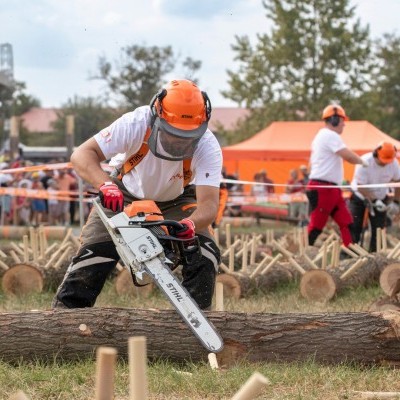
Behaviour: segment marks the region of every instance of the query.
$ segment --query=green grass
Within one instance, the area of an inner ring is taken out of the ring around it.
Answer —
[[[400,382],[398,370],[386,367],[376,367],[364,368],[357,365],[347,365],[323,366],[313,362],[285,364],[265,363],[254,364],[240,363],[224,371],[214,371],[206,364],[191,364],[179,365],[160,360],[150,363],[148,368],[149,398],[158,400],[167,399],[230,399],[256,370],[266,376],[271,382],[259,399],[328,400],[354,398],[351,394],[352,390],[387,391],[400,391]],[[95,384],[95,363],[92,359],[73,363],[62,363],[56,360],[52,362],[25,362],[21,361],[17,366],[0,362],[0,399],[7,399],[18,390],[22,390],[32,399],[93,399]],[[297,281],[266,294],[258,293],[246,299],[234,300],[226,299],[224,308],[228,311],[285,313],[292,312],[327,312],[366,311],[371,303],[382,294],[378,286],[348,290],[327,303],[309,303],[300,296]],[[147,299],[117,295],[112,282],[108,281],[95,306],[155,308],[172,308],[160,293],[156,292]],[[33,309],[48,309],[54,293],[49,292],[22,297],[7,297],[0,290],[0,311],[25,311]],[[129,399],[129,376],[127,363],[119,359],[116,374],[115,399]]]

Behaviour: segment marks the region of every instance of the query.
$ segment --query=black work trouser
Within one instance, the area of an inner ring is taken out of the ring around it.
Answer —
[[[56,308],[80,308],[93,306],[104,285],[107,278],[116,265],[120,258],[110,237],[95,208],[93,208],[82,231],[81,238],[81,246],[73,259],[57,292],[52,304]],[[213,295],[216,275],[220,261],[220,251],[209,230],[197,232],[200,242],[202,256],[199,262],[189,265],[183,264],[182,273],[182,284],[201,308],[205,309],[210,307]],[[196,208],[194,187],[188,187],[181,196],[172,201],[156,203],[162,212],[165,219],[178,220],[189,217]],[[124,194],[125,204],[129,204],[134,198],[125,189],[121,183],[117,182]],[[111,211],[105,210],[108,217],[116,214]]]
[[[377,241],[377,228],[384,228],[386,225],[386,211],[380,212],[374,208],[372,214],[367,208],[364,201],[357,196],[353,194],[350,199],[349,205],[350,211],[353,217],[353,224],[351,225],[351,229],[353,240],[356,244],[360,242],[362,231],[363,233],[365,218],[365,213],[368,212],[368,217],[370,222],[371,230],[371,236],[369,246],[369,252],[376,252],[377,246],[376,239]]]

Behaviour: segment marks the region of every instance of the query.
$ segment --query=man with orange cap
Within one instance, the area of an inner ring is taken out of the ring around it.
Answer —
[[[371,236],[369,247],[369,252],[375,252],[377,248],[377,229],[386,227],[387,215],[388,212],[395,214],[399,213],[400,191],[399,187],[395,187],[393,199],[388,196],[389,192],[389,186],[382,186],[381,184],[400,181],[400,167],[396,158],[397,150],[393,143],[387,142],[380,142],[373,151],[365,154],[361,158],[367,163],[367,167],[363,168],[356,166],[353,179],[351,184],[353,193],[350,199],[350,208],[353,218],[352,230],[353,240],[357,244],[360,240],[367,211],[371,228]],[[362,187],[365,185],[371,185],[373,186]]]
[[[347,148],[340,135],[341,135],[345,126],[345,122],[348,118],[344,110],[341,106],[335,104],[327,106],[323,111],[322,118],[325,122],[325,127],[319,130],[312,143],[310,162],[311,169],[310,174],[309,181],[306,188],[306,194],[309,200],[310,218],[308,229],[309,242],[312,246],[325,226],[330,216],[339,226],[343,243],[347,247],[352,241],[350,226],[352,222],[352,217],[343,197],[340,186],[343,180],[343,160],[353,164],[366,164],[357,154]]]
[[[182,78],[171,81],[155,95],[148,106],[143,106],[125,114],[78,147],[71,156],[71,161],[77,174],[98,190],[99,197],[108,217],[111,217],[135,200],[154,200],[165,218],[181,222],[182,228],[173,233],[179,238],[190,240],[198,236],[201,249],[201,259],[191,263],[183,262],[182,284],[202,309],[210,308],[220,257],[220,252],[209,228],[215,219],[218,211],[222,161],[222,152],[217,140],[208,127],[211,111],[210,101],[206,93],[200,90],[194,82]],[[81,245],[71,263],[53,301],[53,308],[80,308],[93,306],[107,278],[116,265],[120,257],[108,232],[95,209],[91,213],[81,235]],[[110,176],[100,165],[105,160],[112,160],[118,176]]]

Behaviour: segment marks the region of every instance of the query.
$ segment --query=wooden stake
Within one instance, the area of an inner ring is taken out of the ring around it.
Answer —
[[[303,256],[304,260],[308,263],[311,268],[315,269],[319,269],[319,267],[308,257],[306,253],[304,253]]]
[[[214,237],[216,245],[219,247],[219,228],[215,228],[214,231]]]
[[[354,258],[358,258],[359,257],[358,254],[355,253],[348,248],[342,244],[340,247],[341,249],[342,250],[349,255]]]
[[[234,271],[235,253],[235,249],[234,246],[232,246],[230,247],[229,256],[229,271],[232,272]]]
[[[215,311],[224,311],[224,302],[223,293],[224,285],[220,282],[216,282],[216,296],[215,307]]]
[[[226,257],[229,253],[231,248],[235,249],[241,242],[241,240],[240,239],[236,239],[233,244],[229,247],[222,253],[222,257]]]
[[[347,271],[343,273],[340,277],[341,280],[344,280],[354,273],[355,271],[361,267],[367,262],[367,258],[365,257],[357,260]]]
[[[265,386],[270,383],[268,379],[263,375],[258,372],[255,372],[232,398],[232,400],[250,400],[254,399],[261,394]]]
[[[0,256],[4,258],[7,258],[7,256],[1,249],[0,251]]]
[[[257,246],[258,238],[256,235],[254,235],[251,242],[250,260],[250,265],[254,265],[255,263],[256,254],[256,250]]]
[[[244,244],[243,248],[242,261],[242,266],[241,271],[243,272],[247,272],[248,260],[248,244],[247,240]]]
[[[1,260],[0,261],[0,268],[6,271],[7,270],[9,269],[8,265],[6,264]]]
[[[226,236],[226,247],[230,247],[232,243],[231,240],[231,226],[230,224],[226,224],[225,228]]]
[[[146,337],[142,336],[132,337],[128,339],[129,365],[130,387],[130,391],[129,400],[146,400],[148,396],[147,366],[147,344]]]
[[[219,368],[218,362],[215,353],[209,353],[208,356],[209,363],[211,367],[211,369],[216,370],[220,369]]]
[[[28,235],[24,235],[23,238],[24,257],[24,262],[29,262],[29,240]]]
[[[322,263],[321,268],[325,270],[327,266],[327,246],[325,241],[323,244],[323,250]]]
[[[377,244],[376,249],[377,247],[377,253],[381,252],[382,248],[382,230],[381,228],[377,228],[377,237],[376,235]]]
[[[62,264],[68,256],[69,252],[70,252],[71,248],[69,245],[64,251],[57,261],[56,262],[53,267],[54,269],[58,269]]]
[[[305,248],[306,250],[309,246],[309,242],[308,229],[306,225],[304,228],[303,226],[303,233]]]
[[[21,261],[17,255],[14,250],[10,250],[10,254],[14,261],[18,264],[22,263],[21,262]]]
[[[394,258],[394,256],[397,252],[398,251],[400,250],[400,240],[391,251],[390,249],[390,251],[387,255],[388,258]]]
[[[17,254],[20,255],[24,256],[24,252],[21,248],[17,246],[15,242],[10,242],[10,246],[14,249]]]
[[[279,254],[277,254],[263,270],[262,269],[261,275],[263,275],[267,273],[272,267],[272,266],[276,264],[276,262],[280,260],[283,256],[280,252]]]
[[[102,346],[97,349],[96,354],[96,367],[95,390],[95,400],[110,400],[114,399],[114,390],[115,370],[115,366],[117,355],[117,351],[115,348]]]
[[[299,251],[300,255],[304,255],[305,253],[304,236],[303,229],[297,229],[297,236],[299,244]]]
[[[263,268],[267,261],[272,260],[272,258],[270,255],[266,254],[265,253],[263,260],[261,261],[250,275],[250,278],[254,278],[259,272],[260,274],[261,269]]]
[[[382,251],[385,252],[387,251],[387,242],[386,229],[384,229],[386,228],[382,229],[381,234],[382,247]]]

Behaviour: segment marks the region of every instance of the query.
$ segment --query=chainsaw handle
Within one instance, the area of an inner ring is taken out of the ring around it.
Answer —
[[[180,230],[184,228],[183,224],[180,223],[180,222],[173,220],[161,220],[157,221],[146,221],[140,222],[140,225],[143,227],[162,226],[171,227],[177,230]]]

